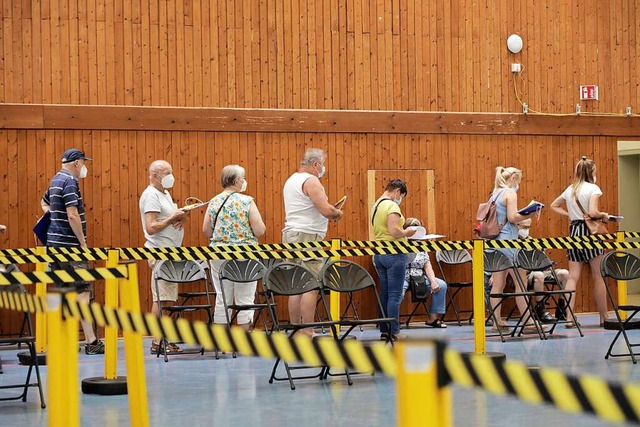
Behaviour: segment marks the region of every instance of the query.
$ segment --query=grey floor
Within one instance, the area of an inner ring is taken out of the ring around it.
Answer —
[[[249,357],[232,358],[229,354],[216,361],[212,354],[173,356],[168,363],[149,354],[150,339],[145,339],[145,361],[151,426],[202,426],[206,425],[247,426],[385,426],[397,424],[395,380],[380,376],[355,376],[353,386],[348,386],[343,378],[337,377],[321,382],[317,380],[298,381],[296,391],[291,391],[286,382],[267,384],[272,361]],[[605,360],[603,356],[614,333],[597,327],[597,315],[584,315],[579,318],[584,327],[585,337],[581,339],[575,330],[565,330],[561,325],[552,338],[542,342],[538,338],[514,339],[502,344],[497,338],[487,339],[487,350],[505,353],[509,360],[520,361],[532,366],[552,366],[574,374],[591,373],[613,380],[640,383],[640,365],[633,365],[629,358]],[[598,426],[607,424],[591,416],[572,416],[548,406],[530,406],[514,398],[493,396],[481,391],[453,387],[454,425],[459,426]],[[111,396],[81,395],[81,426],[117,426],[130,425],[127,396]],[[47,410],[40,409],[36,389],[31,389],[28,402],[0,402],[0,424],[7,426],[47,425]],[[462,351],[473,351],[473,330],[471,326],[451,326],[445,330],[432,330],[416,324],[406,332],[411,339],[431,336],[446,337],[453,348]],[[15,349],[2,349],[0,353],[5,373],[0,376],[0,385],[21,381],[26,368],[16,364]],[[80,378],[102,376],[104,367],[103,356],[80,355]],[[120,351],[119,374],[125,374],[123,355]],[[364,337],[377,337],[376,330],[364,330]],[[47,368],[43,367],[42,371],[46,384]],[[640,341],[640,332],[634,331],[633,335]]]

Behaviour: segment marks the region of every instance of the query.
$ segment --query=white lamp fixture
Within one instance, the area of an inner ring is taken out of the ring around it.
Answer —
[[[522,38],[518,35],[517,34],[513,34],[508,37],[507,41],[507,45],[508,49],[511,53],[517,54],[518,53],[522,50],[523,46],[523,42]]]

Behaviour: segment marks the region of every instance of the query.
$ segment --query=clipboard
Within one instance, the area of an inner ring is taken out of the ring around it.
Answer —
[[[334,207],[338,209],[342,209],[347,199],[347,197],[346,195],[344,196],[334,204]]]

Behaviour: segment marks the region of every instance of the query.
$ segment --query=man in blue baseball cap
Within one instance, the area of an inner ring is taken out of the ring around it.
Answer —
[[[41,205],[44,212],[50,211],[51,221],[47,234],[47,246],[54,247],[76,247],[87,248],[85,210],[78,179],[82,179],[87,176],[88,170],[85,162],[92,159],[87,157],[84,152],[76,148],[72,148],[65,151],[62,157],[62,168],[52,179],[49,187],[42,197]],[[97,339],[90,323],[81,320],[81,323],[86,341],[85,354],[104,354],[104,344]],[[81,281],[72,283],[56,283],[57,287],[73,287],[78,294],[77,301],[89,303],[91,287],[90,283]],[[50,268],[54,270],[73,270],[77,268],[89,268],[88,260],[77,262],[55,262],[50,264]]]

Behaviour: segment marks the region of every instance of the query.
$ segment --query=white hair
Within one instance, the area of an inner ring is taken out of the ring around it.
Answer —
[[[322,149],[316,148],[310,148],[306,150],[301,162],[301,165],[310,165],[316,162],[323,163],[325,158],[325,153]]]
[[[245,169],[239,165],[234,164],[232,165],[228,165],[223,168],[221,174],[221,184],[223,188],[229,187],[234,185],[235,181],[245,175]]]

